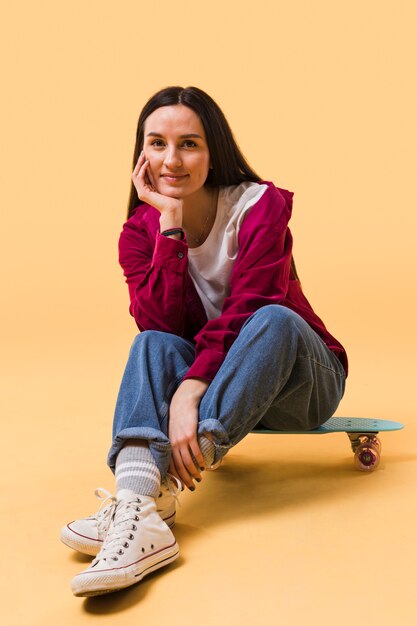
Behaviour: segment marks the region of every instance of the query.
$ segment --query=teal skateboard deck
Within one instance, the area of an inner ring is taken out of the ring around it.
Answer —
[[[404,429],[404,424],[395,421],[366,418],[342,417],[333,417],[316,429],[308,431],[303,431],[273,430],[261,428],[256,428],[250,432],[261,434],[289,434],[320,435],[338,432],[346,432],[349,438],[354,456],[354,462],[356,467],[362,471],[374,471],[378,466],[380,461],[381,451],[381,442],[377,435],[379,432],[399,430]]]

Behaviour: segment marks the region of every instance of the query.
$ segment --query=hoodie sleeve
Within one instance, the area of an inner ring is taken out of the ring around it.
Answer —
[[[292,248],[292,236],[288,227],[292,206],[292,193],[285,190],[280,190],[269,183],[269,188],[248,213],[243,222],[238,235],[238,254],[232,270],[229,295],[225,299],[220,316],[207,322],[195,338],[196,343],[195,360],[183,379],[192,378],[200,378],[211,381],[216,374],[246,320],[258,309],[269,304],[280,304],[285,299],[288,288],[291,264]]]
[[[154,224],[152,219],[148,222],[145,215],[135,216],[124,224],[119,240],[119,262],[122,267],[129,291],[130,301],[129,312],[134,318],[139,330],[159,330],[183,336],[185,323],[186,293],[189,279],[188,270],[188,247],[185,241],[173,239],[160,234],[158,228],[159,220]]]

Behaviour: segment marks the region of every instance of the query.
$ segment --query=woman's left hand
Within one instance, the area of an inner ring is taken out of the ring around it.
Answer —
[[[194,486],[193,480],[201,481],[200,469],[205,467],[204,458],[199,447],[197,438],[198,410],[200,401],[210,383],[199,379],[186,379],[179,386],[172,398],[169,411],[169,427],[168,436],[171,444],[172,452],[171,459],[168,471],[179,478],[184,485],[193,490]],[[194,456],[199,466],[195,465],[192,456]]]

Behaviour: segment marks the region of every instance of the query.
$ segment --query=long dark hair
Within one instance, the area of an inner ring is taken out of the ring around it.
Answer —
[[[214,187],[238,184],[244,181],[258,182],[262,179],[251,168],[242,154],[238,146],[227,121],[221,109],[210,96],[198,88],[173,86],[162,89],[152,96],[145,105],[139,117],[136,135],[136,141],[133,158],[132,169],[135,167],[144,143],[144,124],[149,115],[160,107],[181,104],[190,108],[198,115],[202,122],[205,132],[212,165],[205,182],[206,186]],[[135,208],[142,203],[138,197],[136,189],[132,182],[128,205],[127,220],[131,216]]]
[[[148,116],[160,107],[182,104],[193,110],[200,118],[204,128],[212,166],[205,182],[205,186],[214,187],[235,185],[245,181],[258,182],[262,179],[249,165],[239,148],[223,112],[214,100],[202,90],[192,86],[184,88],[179,86],[171,86],[158,91],[147,101],[140,114],[137,126],[135,147],[132,164],[132,172],[136,165],[144,143],[144,125]],[[137,191],[132,180],[128,204],[127,219],[129,219],[137,206],[144,203],[138,197]],[[291,263],[294,276],[298,278],[293,258]]]

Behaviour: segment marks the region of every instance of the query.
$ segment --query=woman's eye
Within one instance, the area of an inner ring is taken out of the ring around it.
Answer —
[[[159,148],[160,147],[164,147],[165,145],[164,141],[161,139],[153,139],[155,140],[151,141],[151,146]],[[197,144],[192,140],[185,140],[182,145],[187,148],[192,148],[197,146]]]

